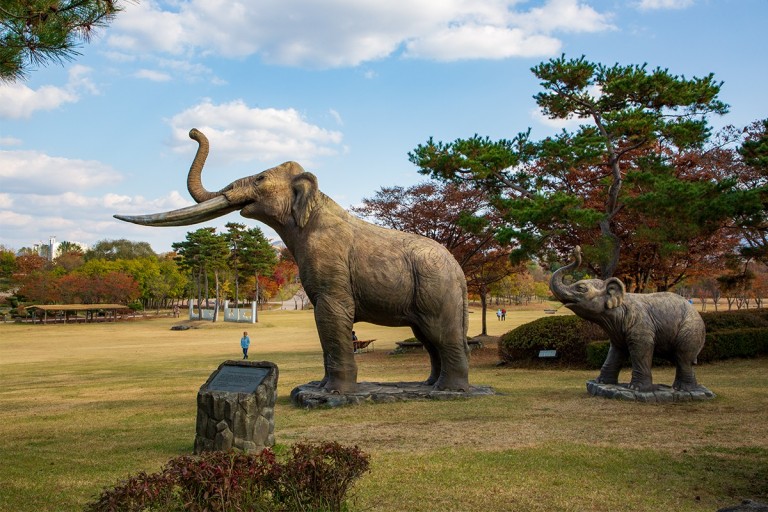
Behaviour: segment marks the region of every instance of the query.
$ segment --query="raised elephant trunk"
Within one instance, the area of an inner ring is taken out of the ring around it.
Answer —
[[[202,185],[201,176],[202,168],[208,155],[209,147],[208,140],[204,134],[198,130],[193,128],[189,133],[190,138],[198,142],[198,149],[189,171],[187,183],[189,192],[198,204],[169,212],[154,214],[133,216],[113,215],[118,219],[136,224],[154,226],[184,226],[206,221],[240,209],[245,205],[246,200],[233,199],[224,195],[245,180],[239,180],[216,192],[207,191]]]
[[[221,194],[207,191],[202,184],[201,173],[209,152],[209,143],[207,137],[197,129],[194,128],[189,131],[189,137],[198,142],[198,148],[195,156],[190,168],[187,181],[187,187],[192,197],[199,203],[213,198]]]
[[[551,277],[550,282],[550,288],[557,299],[562,301],[567,300],[570,294],[568,287],[563,283],[563,276],[570,271],[581,266],[581,251],[580,246],[576,246],[573,251],[574,261],[569,264],[562,267],[555,271]]]

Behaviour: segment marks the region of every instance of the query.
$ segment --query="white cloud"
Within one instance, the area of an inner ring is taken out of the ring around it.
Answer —
[[[637,7],[642,10],[676,9],[683,9],[689,7],[694,4],[694,0],[641,0],[637,3]]]
[[[195,127],[204,133],[210,141],[212,155],[227,161],[244,161],[257,160],[271,163],[290,159],[309,163],[318,157],[337,154],[343,137],[341,132],[325,129],[307,122],[296,109],[252,108],[240,100],[216,105],[207,100],[176,115],[169,122],[172,128],[174,141],[178,151],[186,152],[195,149],[188,137],[189,128]]]
[[[464,25],[435,33],[429,36],[408,43],[406,55],[414,57],[432,58],[441,61],[451,61],[477,58],[481,55],[485,58],[500,59],[512,57],[529,57],[555,54],[560,51],[561,45],[558,40],[544,35],[530,35],[519,29],[508,29],[501,27]]]
[[[163,82],[170,81],[172,77],[169,74],[157,71],[145,69],[141,69],[135,73],[135,77],[157,82]]]
[[[73,190],[87,189],[118,181],[122,178],[116,171],[100,162],[53,157],[36,151],[0,151],[0,179],[2,180],[4,192],[19,193],[55,194]]]
[[[535,33],[540,32],[549,34],[560,31],[564,32],[589,33],[613,30],[614,26],[610,22],[610,16],[596,11],[592,8],[579,0],[549,0],[540,7],[533,8],[526,13],[512,15],[513,21],[526,31]]]
[[[186,58],[210,54],[231,58],[259,55],[266,62],[280,65],[325,68],[353,66],[402,52],[411,57],[442,60],[469,59],[495,59],[522,56],[543,56],[557,54],[563,45],[555,35],[559,32],[595,32],[613,29],[609,15],[599,12],[581,0],[546,0],[539,6],[521,12],[518,0],[442,0],[438,2],[414,2],[410,0],[390,0],[386,2],[363,2],[348,0],[330,0],[322,2],[299,0],[287,3],[280,0],[264,0],[257,6],[241,0],[192,0],[177,4],[178,11],[163,10],[157,2],[150,1],[127,5],[108,32],[108,43],[119,52],[139,53],[158,52]]]
[[[0,85],[0,117],[10,119],[29,118],[36,110],[53,110],[65,103],[75,102],[79,98],[76,94],[61,88],[53,86],[42,86],[36,91],[21,83]]]
[[[343,126],[344,124],[343,120],[339,112],[333,109],[329,109],[329,113],[334,120],[335,120],[338,125]]]
[[[108,194],[100,198],[100,204],[111,211],[115,211],[119,208],[121,213],[147,213],[155,211],[168,211],[185,207],[194,204],[192,200],[187,197],[182,196],[179,192],[174,190],[166,196],[150,200],[148,200],[142,196],[130,196],[115,194]]]
[[[29,118],[35,112],[39,110],[53,110],[66,103],[72,103],[79,100],[81,91],[93,94],[98,94],[98,90],[89,78],[91,70],[85,66],[75,65],[70,70],[67,84],[63,87],[58,87],[49,85],[43,86],[35,90],[21,83],[15,83],[0,85],[0,118],[13,119]]]
[[[22,140],[14,137],[0,137],[0,146],[18,146],[22,144]]]
[[[175,190],[165,196],[149,200],[140,196],[128,196],[112,193],[91,196],[70,192],[59,194],[45,195],[33,193],[25,194],[0,194],[0,224],[3,228],[0,244],[17,249],[30,246],[53,235],[60,241],[67,240],[92,244],[101,239],[126,238],[150,242],[155,250],[170,250],[170,242],[183,240],[186,227],[175,229],[151,229],[126,223],[113,218],[113,214],[144,214],[176,209],[192,204],[191,200],[183,197]]]
[[[0,208],[6,209],[12,207],[14,203],[13,199],[9,194],[5,193],[0,193]]]
[[[560,131],[564,129],[571,130],[577,128],[580,124],[584,124],[586,120],[573,117],[566,119],[554,119],[547,117],[540,109],[536,108],[530,112],[530,118],[536,123],[544,126],[548,128],[552,128]]]
[[[126,4],[125,8],[115,20],[107,33],[107,42],[113,47],[123,51],[134,53],[142,53],[146,50],[160,51],[165,53],[176,54],[182,53],[189,43],[183,25],[185,17],[176,12],[165,11],[153,0],[138,2],[130,2]]]

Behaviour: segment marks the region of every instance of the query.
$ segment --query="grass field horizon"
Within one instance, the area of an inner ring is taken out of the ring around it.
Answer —
[[[696,367],[699,380],[718,395],[715,400],[695,403],[639,404],[588,397],[583,384],[597,373],[578,369],[515,369],[498,367],[495,343],[472,353],[470,383],[495,387],[497,395],[469,400],[369,404],[330,410],[299,410],[289,402],[289,392],[296,386],[322,377],[322,357],[311,311],[265,311],[257,324],[195,322],[196,330],[170,331],[179,319],[170,318],[112,323],[52,325],[0,324],[0,465],[0,511],[78,511],[103,488],[139,471],[156,472],[171,457],[191,453],[194,436],[197,389],[223,360],[241,358],[238,340],[243,329],[251,334],[251,360],[269,360],[279,365],[278,400],[275,413],[275,438],[280,447],[300,441],[333,441],[358,446],[371,455],[372,470],[356,484],[350,510],[381,511],[455,510],[460,511],[713,511],[750,498],[768,503],[768,359],[736,360]],[[360,339],[376,339],[374,351],[357,355],[360,381],[413,381],[425,378],[429,370],[426,352],[389,355],[396,342],[413,336],[408,328],[388,328],[359,323],[355,327]],[[508,308],[507,322],[499,322],[489,310],[488,331],[493,337],[543,315],[543,304],[525,308]],[[669,384],[673,379],[672,368],[654,368],[654,381]],[[470,316],[470,336],[480,333],[480,311],[475,308]]]

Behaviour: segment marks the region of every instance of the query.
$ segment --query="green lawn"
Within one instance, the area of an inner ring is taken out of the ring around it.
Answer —
[[[239,336],[244,328],[252,335],[251,360],[272,360],[280,370],[275,432],[278,444],[289,445],[299,440],[330,440],[359,445],[371,455],[372,469],[355,487],[352,510],[367,511],[709,511],[739,503],[744,497],[768,502],[768,359],[730,361],[697,368],[697,377],[719,397],[707,402],[659,405],[629,403],[589,397],[583,384],[597,372],[577,370],[535,370],[499,368],[494,346],[473,352],[471,382],[495,387],[498,395],[470,400],[367,405],[331,410],[300,410],[287,400],[292,387],[322,377],[321,354],[311,311],[261,311],[259,324],[204,323],[198,330],[170,331],[177,318],[81,325],[36,325],[0,324],[0,511],[77,511],[103,488],[132,473],[157,471],[171,457],[192,452],[198,388],[222,360],[239,357]],[[418,380],[428,374],[427,354],[387,355],[397,341],[410,337],[410,330],[356,324],[360,339],[376,338],[374,352],[357,355],[360,381]],[[543,315],[543,307],[525,311],[509,311],[506,323],[489,317],[489,333],[495,335]],[[654,372],[656,382],[671,384],[674,370],[661,367]],[[479,312],[471,314],[470,335],[479,333]]]

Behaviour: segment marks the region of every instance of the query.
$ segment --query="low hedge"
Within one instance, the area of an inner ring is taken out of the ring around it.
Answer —
[[[717,312],[702,312],[701,316],[705,323],[707,333],[748,328],[759,328],[768,329],[768,310],[764,309],[753,309],[751,310],[719,311]]]
[[[598,340],[604,340],[608,337],[599,326],[575,316],[554,316],[537,319],[508,332],[501,337],[498,346],[499,356],[502,361],[509,363],[520,363],[529,364],[540,361],[539,354],[540,350],[557,350],[557,355],[556,361],[561,364],[584,366],[587,364],[587,356],[586,345],[590,342]],[[551,365],[551,360],[546,362]]]
[[[744,328],[713,332],[708,332],[705,344],[698,357],[699,362],[708,362],[733,358],[747,358],[768,355],[768,328]]]
[[[599,326],[576,316],[554,316],[542,318],[521,326],[503,335],[498,345],[499,356],[502,362],[527,366],[540,364],[539,350],[557,350],[557,364],[578,366],[592,369],[601,367],[607,355],[610,344],[604,331]],[[701,313],[707,331],[705,344],[698,357],[698,363],[742,357],[754,357],[768,354],[768,310],[758,309]],[[665,364],[660,360],[654,359],[654,365]],[[550,366],[553,361],[545,361]]]

